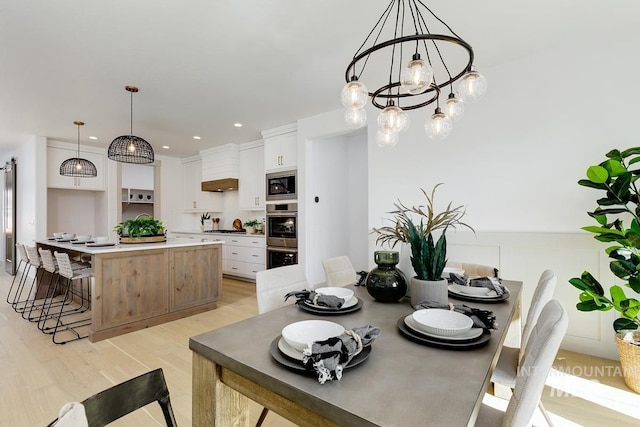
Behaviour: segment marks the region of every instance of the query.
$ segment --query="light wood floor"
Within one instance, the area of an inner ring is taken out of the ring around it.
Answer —
[[[83,340],[61,346],[52,344],[50,338],[40,333],[37,328],[16,314],[5,301],[12,277],[1,271],[0,283],[0,426],[43,426],[55,418],[58,410],[65,402],[81,400],[101,390],[158,367],[162,367],[166,377],[178,426],[191,426],[191,353],[187,346],[189,337],[257,315],[254,284],[230,279],[224,279],[222,299],[216,310],[95,343]],[[640,398],[625,387],[622,378],[614,372],[617,362],[561,351],[557,361],[558,369],[586,378],[586,384],[566,384],[564,376],[557,373],[551,375],[543,399],[546,409],[553,414],[557,426],[607,426],[640,426]],[[113,424],[119,426],[145,426],[164,425],[159,421],[162,417],[157,405],[151,405],[146,409],[135,413]],[[293,425],[271,412],[263,425],[288,427]],[[261,406],[252,405],[252,424],[257,419]],[[560,391],[559,386],[567,390]]]

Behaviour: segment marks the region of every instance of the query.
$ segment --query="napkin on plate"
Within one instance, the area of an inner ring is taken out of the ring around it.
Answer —
[[[473,321],[473,327],[477,328],[481,328],[489,330],[495,330],[498,325],[496,321],[496,318],[492,311],[479,309],[470,307],[463,304],[451,304],[446,305],[433,301],[424,301],[414,306],[414,310],[425,309],[446,309],[455,311],[469,316]]]
[[[498,296],[502,296],[506,292],[508,292],[505,287],[501,284],[501,280],[497,277],[481,277],[472,279],[465,275],[461,275],[454,273],[450,273],[450,277],[453,282],[454,283],[459,286],[480,287],[484,287],[495,291]]]
[[[58,419],[48,426],[63,427],[87,427],[88,423],[85,412],[84,406],[78,402],[68,402],[59,410]]]
[[[314,291],[303,290],[301,291],[296,291],[287,293],[284,298],[286,300],[291,297],[295,297],[297,299],[296,304],[306,303],[312,305],[331,308],[340,309],[346,301],[345,299],[332,295],[324,295]]]
[[[306,369],[314,371],[318,374],[318,380],[322,385],[328,380],[341,379],[344,367],[349,363],[353,357],[361,351],[363,347],[370,345],[381,333],[380,329],[370,325],[347,330],[341,335],[336,337],[332,337],[322,341],[317,341],[309,345],[303,352],[303,363]]]

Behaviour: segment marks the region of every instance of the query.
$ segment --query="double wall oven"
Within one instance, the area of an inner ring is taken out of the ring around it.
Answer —
[[[267,269],[289,265],[298,264],[298,246],[297,242],[298,230],[298,220],[297,203],[290,203],[266,204],[266,233]]]

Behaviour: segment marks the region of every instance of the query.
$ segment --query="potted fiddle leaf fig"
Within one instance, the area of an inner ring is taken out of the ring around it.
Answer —
[[[620,316],[613,321],[613,328],[616,333],[616,341],[626,382],[629,387],[640,393],[640,366],[624,366],[628,363],[637,364],[640,359],[640,332],[636,331],[640,325],[640,303],[638,299],[640,292],[640,197],[636,183],[640,176],[640,147],[633,147],[622,151],[615,149],[608,152],[604,161],[587,169],[587,178],[578,181],[579,185],[599,191],[595,209],[587,214],[594,219],[596,224],[582,227],[582,229],[594,234],[594,238],[609,245],[604,251],[610,258],[609,269],[622,283],[610,285],[607,291],[591,273],[584,271],[580,277],[571,278],[569,282],[580,291],[576,308],[581,311],[603,311],[616,310]]]
[[[394,225],[373,229],[378,235],[376,244],[385,244],[393,248],[399,243],[408,243],[411,249],[411,263],[416,275],[411,280],[411,303],[415,305],[425,300],[437,301],[444,304],[448,303],[447,280],[441,277],[447,261],[446,231],[449,227],[453,228],[462,227],[475,231],[472,227],[462,221],[466,213],[463,205],[453,207],[451,201],[442,212],[436,212],[434,205],[434,198],[436,190],[442,183],[438,183],[432,190],[430,196],[424,189],[420,189],[426,199],[426,205],[408,207],[399,201],[394,205],[397,209],[389,213],[394,214]],[[440,235],[436,241],[433,234],[441,230]]]

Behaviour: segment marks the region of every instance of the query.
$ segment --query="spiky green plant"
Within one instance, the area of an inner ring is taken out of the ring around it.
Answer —
[[[435,212],[434,205],[435,190],[443,183],[439,183],[433,189],[429,195],[424,189],[420,189],[427,201],[426,205],[414,206],[410,208],[399,201],[395,204],[396,210],[390,212],[394,217],[394,225],[373,229],[373,232],[378,234],[376,244],[386,245],[393,249],[399,242],[410,244],[412,252],[411,262],[418,279],[425,280],[439,280],[446,263],[446,229],[450,228],[463,227],[475,232],[473,228],[461,220],[467,214],[463,206],[452,207],[450,202],[442,212]],[[442,233],[435,243],[432,233],[442,229]],[[412,218],[416,216],[420,218],[420,224],[418,227]]]

